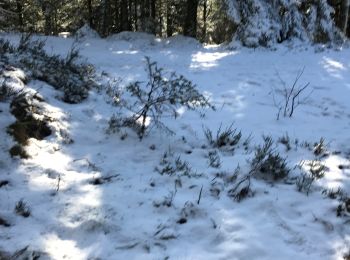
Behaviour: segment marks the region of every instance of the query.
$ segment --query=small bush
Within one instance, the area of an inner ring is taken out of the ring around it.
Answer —
[[[159,200],[153,202],[153,206],[157,208],[162,207],[172,207],[174,198],[175,197],[175,193],[174,192],[170,192],[168,195],[163,197],[163,199]]]
[[[108,98],[106,101],[106,102],[116,106],[120,105],[122,91],[120,86],[122,82],[122,79],[120,78],[115,78],[113,79],[108,81],[106,85],[104,86],[105,90],[105,92]]]
[[[309,168],[309,172],[304,173],[298,178],[296,183],[298,191],[306,193],[306,195],[308,195],[310,191],[312,185],[315,181],[324,177],[327,168],[326,167],[321,161],[317,160],[314,160],[306,164]]]
[[[131,102],[125,102],[124,106],[130,111],[132,112],[132,116],[128,118],[127,122],[134,122],[134,125],[139,125],[137,132],[141,140],[146,133],[146,130],[149,129],[152,125],[172,133],[170,129],[164,125],[161,118],[168,117],[172,117],[176,119],[178,116],[177,108],[183,106],[191,110],[195,110],[200,107],[212,107],[207,99],[201,94],[199,92],[194,84],[183,76],[172,72],[170,75],[166,74],[162,68],[159,68],[156,62],[151,62],[149,57],[146,57],[148,79],[146,83],[140,82],[133,82],[126,87],[127,92],[129,93]]]
[[[299,86],[299,81],[304,72],[304,68],[298,72],[296,77],[291,87],[288,87],[285,81],[284,81],[277,72],[277,75],[282,85],[282,88],[276,90],[272,90],[272,94],[274,105],[278,110],[277,116],[277,120],[279,120],[281,113],[285,117],[292,117],[296,109],[299,105],[306,104],[307,101],[312,92],[309,93],[308,96],[301,98],[307,88],[309,87],[310,83],[308,83]],[[276,92],[281,98],[276,99]]]
[[[221,162],[220,157],[217,151],[215,150],[213,151],[209,151],[208,154],[208,163],[210,167],[216,168],[220,168],[221,166]]]
[[[0,102],[4,102],[13,100],[15,98],[26,94],[25,85],[25,84],[27,80],[26,75],[20,70],[11,66],[6,65],[5,63],[1,62],[1,58],[0,60]]]
[[[290,138],[288,134],[287,134],[283,136],[278,139],[278,142],[282,144],[286,147],[286,151],[290,151],[291,149],[291,142]]]
[[[324,138],[321,138],[319,142],[314,144],[313,153],[317,156],[319,156],[325,153],[326,151],[326,147]]]
[[[14,210],[16,214],[22,216],[26,218],[30,216],[31,214],[31,213],[30,209],[26,203],[26,202],[22,201],[24,200],[22,199],[20,200],[16,203],[15,208]]]
[[[0,102],[4,102],[10,100],[11,100],[16,97],[24,93],[24,89],[18,90],[15,88],[8,85],[7,85],[5,81],[1,82],[1,78],[0,79]],[[1,77],[1,74],[0,76]]]
[[[326,196],[331,199],[336,199],[343,200],[348,197],[347,196],[347,195],[340,187],[337,189],[324,189],[322,192],[322,194]]]
[[[192,174],[192,170],[188,162],[186,161],[181,160],[180,156],[176,157],[175,158],[171,152],[165,152],[162,157],[159,167],[158,166],[154,169],[162,175],[166,174],[167,175],[171,175],[179,174],[185,176],[191,176]]]
[[[232,198],[236,201],[239,202],[244,199],[248,197],[253,196],[254,194],[251,188],[251,175],[249,174],[244,177],[232,188],[227,192],[228,196]]]
[[[213,136],[213,134],[211,130],[207,128],[204,128],[204,133],[206,138],[210,145],[214,147],[215,148],[219,148],[227,146],[232,147],[236,146],[239,142],[241,139],[242,135],[241,131],[237,131],[237,128],[233,128],[233,124],[232,124],[224,129],[222,129],[222,124],[217,131],[215,136]]]
[[[108,133],[106,134],[119,133],[122,127],[127,127],[136,129],[137,132],[138,125],[133,121],[129,119],[131,118],[125,118],[120,114],[113,114],[109,121],[108,122],[108,126],[106,132]]]
[[[93,66],[86,64],[82,64],[79,60],[80,56],[78,50],[73,47],[66,57],[64,58],[58,55],[48,55],[44,49],[45,41],[38,40],[34,40],[28,35],[23,35],[20,40],[18,47],[13,47],[8,41],[0,40],[0,50],[4,50],[5,55],[0,58],[8,64],[22,69],[28,73],[32,78],[44,81],[51,85],[56,89],[63,91],[63,96],[61,97],[63,101],[74,104],[82,101],[87,98],[89,89],[95,85],[93,81],[94,73]]]
[[[350,216],[350,197],[346,197],[348,198],[344,198],[340,203],[337,208],[337,216],[339,217],[346,216],[346,215]]]
[[[271,137],[264,137],[264,144],[261,146],[257,146],[254,157],[251,162],[251,170],[252,174],[256,174],[260,173],[267,177],[272,177],[273,180],[278,180],[284,178],[289,174],[290,170],[286,162],[286,158],[281,157],[281,155],[273,150],[272,145],[273,145],[273,141]]]

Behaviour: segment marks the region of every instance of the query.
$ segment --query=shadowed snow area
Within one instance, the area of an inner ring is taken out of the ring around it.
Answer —
[[[103,90],[91,90],[88,99],[77,105],[66,104],[56,98],[58,91],[40,81],[31,81],[28,87],[39,91],[44,98],[44,108],[53,120],[50,124],[54,134],[44,140],[31,139],[27,150],[31,158],[24,160],[10,158],[8,152],[11,142],[5,128],[15,120],[9,113],[8,103],[0,103],[0,180],[9,180],[9,184],[0,188],[0,217],[10,221],[10,227],[0,226],[0,250],[12,253],[27,246],[36,251],[44,252],[47,259],[272,259],[342,259],[350,250],[350,211],[341,217],[337,217],[338,200],[329,198],[321,192],[326,189],[340,189],[350,194],[350,50],[315,52],[312,46],[305,50],[292,50],[282,47],[274,51],[242,49],[229,50],[219,46],[201,47],[197,42],[179,36],[165,40],[151,38],[147,35],[127,34],[106,39],[86,38],[78,43],[82,57],[95,66],[98,80],[117,80],[120,87],[134,81],[146,81],[145,55],[167,71],[183,75],[197,85],[198,89],[208,97],[217,110],[205,110],[205,116],[181,108],[178,120],[165,119],[166,125],[177,134],[171,136],[154,128],[141,142],[132,130],[123,130],[119,133],[107,134],[108,122],[116,110]],[[273,137],[277,149],[283,156],[292,170],[288,179],[276,182],[257,178],[252,179],[252,195],[238,203],[227,192],[236,185],[225,181],[223,176],[233,175],[238,165],[242,174],[247,174],[251,168],[249,162],[254,156],[255,147],[263,142],[262,135]],[[211,129],[215,135],[220,126],[224,128],[232,124],[242,135],[242,141],[234,150],[218,150],[221,163],[220,168],[208,167],[208,151],[213,150],[204,135],[203,128]],[[326,167],[325,176],[314,182],[308,195],[297,191],[295,180],[303,172],[296,166],[316,158],[311,149],[323,137],[328,154],[318,158]],[[283,101],[283,85],[291,87],[300,70],[304,70],[296,86],[309,85],[302,94],[292,117],[276,117],[280,112],[278,104]],[[189,163],[193,176],[160,175],[156,170],[165,152]],[[47,51],[64,55],[73,44],[73,40],[49,37],[46,44]],[[14,206],[22,198],[30,208],[31,216],[24,218],[13,213]],[[287,134],[292,147],[287,151],[277,140]],[[19,37],[11,35],[10,39],[16,43]],[[242,142],[250,136],[247,147]]]

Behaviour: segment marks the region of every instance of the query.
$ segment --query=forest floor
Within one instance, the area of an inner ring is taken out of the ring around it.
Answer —
[[[273,51],[261,49],[243,49],[230,50],[221,46],[202,46],[195,41],[180,36],[160,41],[147,35],[126,33],[106,39],[86,38],[75,43],[81,51],[82,57],[95,66],[98,81],[114,80],[114,86],[123,87],[130,82],[146,80],[145,55],[167,71],[175,71],[189,79],[208,97],[217,110],[204,110],[202,114],[180,108],[178,119],[165,118],[164,123],[177,134],[173,136],[154,128],[141,142],[133,131],[125,129],[118,133],[107,133],[110,118],[118,111],[105,89],[92,89],[86,101],[73,105],[64,103],[56,98],[59,92],[41,81],[30,81],[27,87],[38,91],[43,98],[42,108],[51,118],[52,135],[43,140],[30,139],[27,151],[31,158],[25,159],[11,158],[8,152],[13,142],[5,130],[14,120],[7,103],[0,103],[0,184],[0,215],[10,226],[0,225],[0,251],[11,253],[17,252],[18,256],[41,254],[42,259],[284,259],[341,259],[350,253],[350,215],[343,200],[350,191],[350,49],[316,51],[314,47],[291,49],[281,47]],[[277,181],[259,176],[252,177],[247,197],[239,201],[232,193],[239,180],[248,174],[258,145],[263,144],[263,136],[270,136],[274,140],[273,149],[286,159],[290,172],[287,178]],[[277,121],[279,103],[284,104],[283,90],[292,86],[298,73],[304,68],[296,87],[309,86],[299,95],[301,104],[297,106],[291,118],[281,115]],[[215,137],[219,128],[225,129],[231,125],[243,134],[239,143],[233,146],[213,147],[206,138],[203,129],[210,129]],[[299,192],[297,183],[312,170],[312,162],[323,165],[324,176],[313,182],[309,193]],[[73,39],[49,37],[46,42],[47,52],[65,55],[73,44]],[[170,166],[175,164],[177,157],[188,166],[188,175],[178,170],[170,175],[156,172],[163,167],[165,152]],[[30,216],[26,218],[15,214],[14,207],[21,198],[29,208]],[[325,139],[320,152],[314,151],[321,138]],[[220,163],[210,165],[210,151]],[[18,35],[7,35],[14,42],[18,41]]]

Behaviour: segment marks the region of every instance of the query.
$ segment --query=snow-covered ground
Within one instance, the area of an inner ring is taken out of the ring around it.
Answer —
[[[86,38],[79,42],[82,56],[95,66],[100,79],[116,79],[122,87],[129,82],[146,80],[145,55],[168,71],[175,71],[193,81],[201,92],[209,97],[217,111],[206,110],[204,117],[181,108],[178,120],[166,119],[166,123],[177,135],[170,136],[155,129],[141,142],[133,131],[107,134],[108,122],[117,109],[110,101],[104,90],[91,90],[88,100],[76,105],[66,104],[56,98],[58,92],[44,82],[32,81],[27,86],[39,91],[45,100],[44,111],[54,119],[50,124],[54,134],[42,141],[32,139],[27,149],[32,158],[24,160],[10,158],[8,151],[12,143],[5,129],[15,118],[9,114],[9,103],[0,103],[0,180],[8,180],[10,184],[0,187],[0,216],[10,222],[10,227],[0,226],[0,250],[14,252],[27,246],[32,250],[45,252],[48,259],[316,259],[340,259],[350,251],[350,235],[349,216],[337,217],[338,200],[333,200],[322,194],[323,189],[339,188],[350,194],[350,49],[317,51],[312,47],[294,50],[282,47],[275,51],[243,49],[229,50],[219,46],[202,47],[195,41],[180,37],[162,40],[143,35],[124,34],[106,39]],[[255,146],[262,143],[262,135],[273,137],[276,148],[287,161],[292,170],[288,179],[276,182],[253,178],[251,188],[254,195],[238,202],[227,194],[236,184],[226,181],[239,165],[241,175],[249,173],[249,160],[253,158]],[[242,140],[252,136],[247,150],[241,142],[234,150],[217,149],[221,162],[221,168],[209,167],[207,155],[212,149],[204,136],[203,128],[209,128],[215,133],[221,127],[232,125],[243,133]],[[308,196],[298,191],[294,181],[302,172],[297,166],[304,161],[315,159],[312,146],[324,137],[329,155],[320,158],[327,167],[326,176],[314,183]],[[283,88],[282,80],[291,87],[299,71],[305,68],[297,86],[311,83],[303,94],[306,103],[297,107],[292,118],[277,117],[278,109],[275,104],[284,99],[277,91]],[[161,175],[156,171],[165,152],[171,155],[169,161],[179,157],[190,165],[193,176]],[[47,52],[65,54],[73,44],[73,39],[47,38]],[[31,217],[25,218],[14,213],[14,206],[21,198],[30,207]],[[276,142],[279,138],[288,135],[291,140],[291,149],[286,151],[285,146]],[[11,40],[16,41],[18,36],[8,36]],[[102,184],[96,186],[96,179],[102,180]],[[69,137],[74,143],[66,142]]]

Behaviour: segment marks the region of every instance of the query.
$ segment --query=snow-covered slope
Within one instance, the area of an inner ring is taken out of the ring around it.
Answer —
[[[15,120],[10,114],[8,103],[0,103],[0,181],[8,179],[9,183],[0,187],[0,217],[9,221],[10,227],[0,226],[0,250],[12,253],[28,246],[26,253],[37,254],[44,251],[43,257],[50,259],[341,259],[350,249],[349,215],[337,217],[338,200],[333,200],[321,193],[326,188],[339,188],[350,194],[350,50],[315,52],[312,48],[301,51],[282,49],[273,52],[248,50],[228,51],[218,47],[201,47],[185,39],[156,40],[125,38],[87,39],[80,43],[81,54],[96,67],[100,80],[117,79],[121,87],[135,80],[146,81],[144,56],[148,56],[169,71],[176,71],[196,83],[199,89],[209,97],[217,111],[206,110],[204,118],[191,111],[181,110],[178,120],[166,119],[166,124],[177,133],[172,137],[155,129],[141,142],[131,130],[107,135],[108,121],[116,111],[104,89],[90,91],[89,98],[80,104],[66,104],[56,98],[58,92],[50,86],[40,81],[29,82],[28,87],[39,91],[46,101],[42,103],[45,113],[53,119],[50,125],[55,132],[43,141],[31,139],[28,151],[32,158],[25,160],[11,159],[8,154],[11,143],[5,127]],[[292,148],[287,152],[284,145],[276,143],[276,149],[285,157],[292,170],[288,179],[276,182],[253,178],[249,197],[237,203],[228,193],[236,184],[227,179],[240,167],[238,178],[250,171],[249,161],[254,157],[254,147],[262,142],[262,135],[270,135],[275,141],[288,134]],[[329,154],[319,159],[327,166],[325,177],[314,183],[308,196],[297,191],[295,180],[302,172],[297,166],[304,161],[316,159],[311,147],[323,137]],[[284,81],[288,87],[292,85],[298,72],[305,67],[298,84],[302,85],[311,82],[304,95],[305,103],[297,107],[292,118],[276,117],[278,110],[276,104],[282,97],[279,93]],[[211,148],[204,135],[203,128],[210,128],[215,134],[221,125],[225,127],[232,124],[243,133],[242,140],[251,136],[249,144],[239,143],[234,150]],[[161,175],[154,168],[161,167],[160,163],[166,151],[170,162],[180,156],[191,168],[191,176]],[[72,39],[48,38],[46,47],[49,52],[65,54],[72,44]],[[15,204],[21,199],[30,207],[31,215],[26,219],[14,213]],[[208,151],[217,150],[221,163],[220,168],[208,167]],[[9,36],[15,43],[16,36]]]

